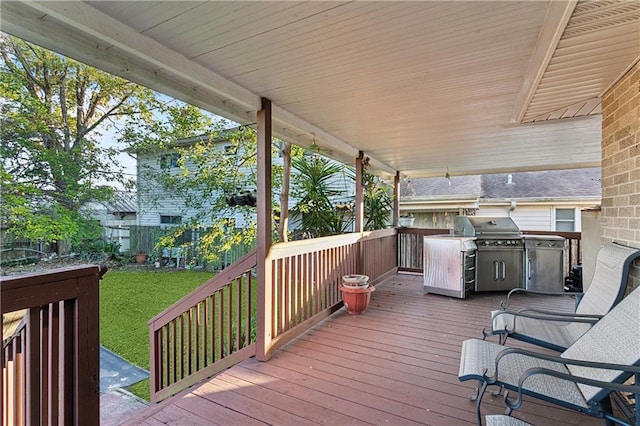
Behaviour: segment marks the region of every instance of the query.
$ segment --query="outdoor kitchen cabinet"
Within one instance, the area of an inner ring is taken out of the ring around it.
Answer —
[[[430,293],[459,298],[465,298],[475,291],[476,281],[476,249],[475,238],[461,237],[454,237],[446,235],[438,236],[425,236],[423,249],[424,257],[424,294]]]
[[[564,284],[563,274],[564,260],[564,238],[560,236],[542,235],[524,235],[525,247],[525,288],[529,290],[533,290],[549,292],[562,292]]]
[[[477,251],[478,273],[476,291],[507,291],[516,288],[523,288],[523,261],[522,250],[506,249],[500,247],[493,249],[486,245],[484,248]]]

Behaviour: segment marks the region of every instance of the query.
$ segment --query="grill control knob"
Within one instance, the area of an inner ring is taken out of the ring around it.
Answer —
[[[496,240],[495,245],[498,246],[502,245],[502,241],[497,241]]]

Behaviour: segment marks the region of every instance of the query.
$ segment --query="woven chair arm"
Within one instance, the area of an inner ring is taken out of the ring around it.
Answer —
[[[519,315],[532,313],[537,314],[548,315],[552,317],[578,318],[588,318],[592,319],[596,321],[602,318],[605,315],[593,314],[580,314],[568,312],[564,312],[550,311],[540,309],[530,308],[523,308],[525,309],[518,310],[517,313]]]
[[[592,361],[565,358],[558,356],[545,354],[538,352],[517,348],[505,348],[497,354],[495,361],[495,376],[488,376],[483,374],[485,380],[489,384],[495,384],[497,381],[500,361],[509,355],[525,355],[537,359],[544,360],[566,365],[574,365],[595,368],[606,369],[636,373],[640,373],[640,366],[632,366],[628,365],[607,363]]]
[[[517,397],[514,399],[509,399],[509,391],[504,394],[504,401],[509,415],[512,410],[520,408],[523,402],[524,386],[525,381],[531,377],[538,375],[544,375],[558,378],[575,383],[579,383],[613,391],[634,394],[636,399],[640,398],[640,382],[638,379],[640,375],[638,367],[610,364],[609,365],[615,367],[610,369],[636,373],[636,379],[634,384],[628,384],[607,382],[588,378],[541,367],[537,367],[526,370],[519,378],[518,383]],[[640,413],[636,413],[637,418],[636,422],[640,421]],[[622,424],[628,424],[623,422]]]
[[[574,292],[548,292],[537,290],[532,290],[521,288],[515,288],[510,291],[507,295],[507,299],[501,302],[502,309],[507,310],[511,302],[511,297],[517,294],[530,295],[553,296],[572,296],[581,297],[584,293]]]
[[[595,323],[604,316],[599,315],[581,314],[562,313],[547,311],[535,310],[531,310],[509,311],[510,310],[496,312],[492,319],[492,320],[501,315],[513,315],[514,330],[516,326],[518,317],[522,317],[541,320],[559,322],[574,322],[595,324]],[[506,329],[507,334],[514,331]]]

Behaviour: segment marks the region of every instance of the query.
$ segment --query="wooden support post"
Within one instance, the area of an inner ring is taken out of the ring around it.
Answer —
[[[393,194],[393,227],[396,228],[398,227],[399,213],[400,180],[400,172],[396,172],[394,179]]]
[[[356,186],[355,191],[355,217],[354,232],[363,232],[364,228],[364,204],[363,181],[363,169],[364,155],[362,151],[360,151],[355,163],[356,178],[355,181]]]
[[[271,350],[272,296],[271,273],[271,264],[267,260],[272,240],[272,208],[271,195],[272,191],[271,172],[272,111],[271,103],[268,99],[262,98],[262,108],[257,114],[257,246],[257,303],[256,358],[261,361],[269,360]]]
[[[355,192],[355,217],[354,232],[364,232],[364,200],[363,181],[364,159],[364,155],[361,150],[355,162],[355,170],[356,174],[355,185],[356,183]],[[356,260],[355,269],[356,273],[360,274],[364,273],[363,267],[364,263],[362,247],[362,243],[361,242],[356,245]]]

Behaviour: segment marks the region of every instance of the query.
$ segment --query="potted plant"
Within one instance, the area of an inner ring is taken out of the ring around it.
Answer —
[[[400,216],[398,219],[398,225],[401,227],[412,227],[415,219],[413,215],[414,214],[409,213],[409,214],[404,216]]]
[[[365,275],[354,274],[343,276],[343,282],[339,287],[342,293],[343,302],[349,314],[356,315],[363,313],[367,308],[370,301],[371,293],[375,291],[375,287],[368,284],[369,277]]]
[[[135,254],[135,259],[136,263],[141,264],[145,263],[147,259],[148,255],[147,253],[143,252],[139,252]]]

